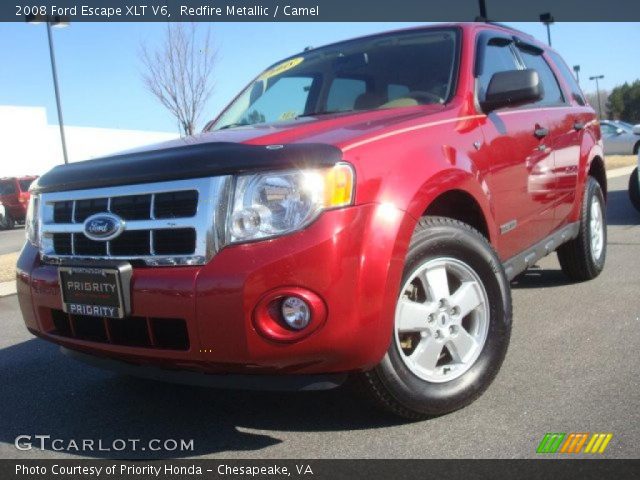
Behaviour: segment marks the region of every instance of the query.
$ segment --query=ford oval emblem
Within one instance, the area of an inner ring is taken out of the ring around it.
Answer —
[[[98,241],[109,241],[119,236],[124,229],[125,223],[119,216],[108,213],[101,213],[90,216],[86,219],[84,225],[84,235],[91,240]]]

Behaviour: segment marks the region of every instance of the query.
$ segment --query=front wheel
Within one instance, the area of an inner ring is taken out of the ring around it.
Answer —
[[[502,363],[509,343],[512,315],[510,288],[500,261],[486,239],[470,227],[455,220],[439,217],[425,217],[420,222],[413,236],[405,265],[402,283],[396,308],[391,344],[381,363],[372,370],[361,374],[358,380],[370,397],[381,406],[397,415],[408,418],[420,418],[447,413],[466,406],[482,394],[495,377]]]
[[[636,210],[640,211],[640,187],[638,175],[638,167],[632,173],[629,182],[629,197],[632,203]]]
[[[598,276],[604,268],[607,243],[607,234],[604,196],[599,183],[592,177],[588,177],[581,210],[579,233],[576,238],[560,246],[557,251],[558,260],[564,273],[573,281],[583,281],[590,280]]]

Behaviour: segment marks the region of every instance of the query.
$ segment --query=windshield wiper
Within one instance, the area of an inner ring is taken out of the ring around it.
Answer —
[[[226,129],[233,128],[237,127],[251,125],[247,123],[231,123],[218,128],[217,130],[222,130]]]
[[[346,113],[355,111],[352,109],[348,109],[350,110],[329,110],[314,112],[304,113],[296,116],[295,119],[300,118],[313,116],[330,115],[328,114]]]

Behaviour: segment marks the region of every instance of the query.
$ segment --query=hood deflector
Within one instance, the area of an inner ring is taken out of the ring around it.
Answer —
[[[193,178],[242,173],[260,170],[332,166],[342,159],[342,151],[336,147],[327,144],[307,143],[263,146],[224,142],[226,143],[205,143],[155,150],[128,153],[55,167],[40,178],[34,192],[49,192],[75,190]]]

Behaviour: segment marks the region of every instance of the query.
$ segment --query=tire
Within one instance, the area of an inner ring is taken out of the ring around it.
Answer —
[[[592,176],[588,178],[581,208],[581,215],[579,233],[577,237],[559,247],[557,251],[557,255],[563,272],[572,280],[578,282],[590,280],[598,276],[604,268],[607,242],[606,213],[604,197],[602,190],[598,182]],[[599,221],[594,218],[594,203],[598,204],[600,215]],[[601,243],[599,249],[596,236],[600,237]]]
[[[638,167],[632,173],[630,177],[629,184],[629,197],[631,202],[636,210],[640,211],[640,190],[638,174]]]
[[[7,212],[4,218],[0,227],[1,229],[6,230],[11,230],[15,228],[15,221],[11,215]]]
[[[509,344],[512,319],[512,310],[510,286],[500,261],[488,242],[481,234],[467,225],[452,219],[440,217],[424,217],[419,223],[413,235],[406,260],[389,349],[380,364],[370,371],[359,373],[354,380],[360,391],[379,406],[396,415],[411,419],[420,419],[452,412],[471,403],[485,391],[499,371]],[[483,302],[460,322],[464,314],[456,304],[456,295],[463,291],[462,285],[467,285],[470,292]],[[409,354],[430,351],[437,352],[438,345],[444,346],[440,354],[429,357],[438,359],[432,369],[423,366]],[[434,315],[422,320],[423,311],[412,317],[405,314],[405,302],[414,307],[414,301],[426,308],[440,307]],[[469,349],[466,362],[460,362],[462,349],[457,353],[459,342],[468,337],[472,332],[478,333],[475,350]],[[404,318],[418,318],[416,328],[423,329],[421,333],[404,332]],[[445,285],[451,293],[444,307],[436,300],[443,292],[441,285]],[[446,270],[445,283],[419,279],[440,273]],[[407,350],[408,338],[417,345]],[[413,295],[411,300],[406,295],[407,291]],[[434,350],[427,349],[427,345],[433,346]],[[431,327],[425,331],[424,324]]]

